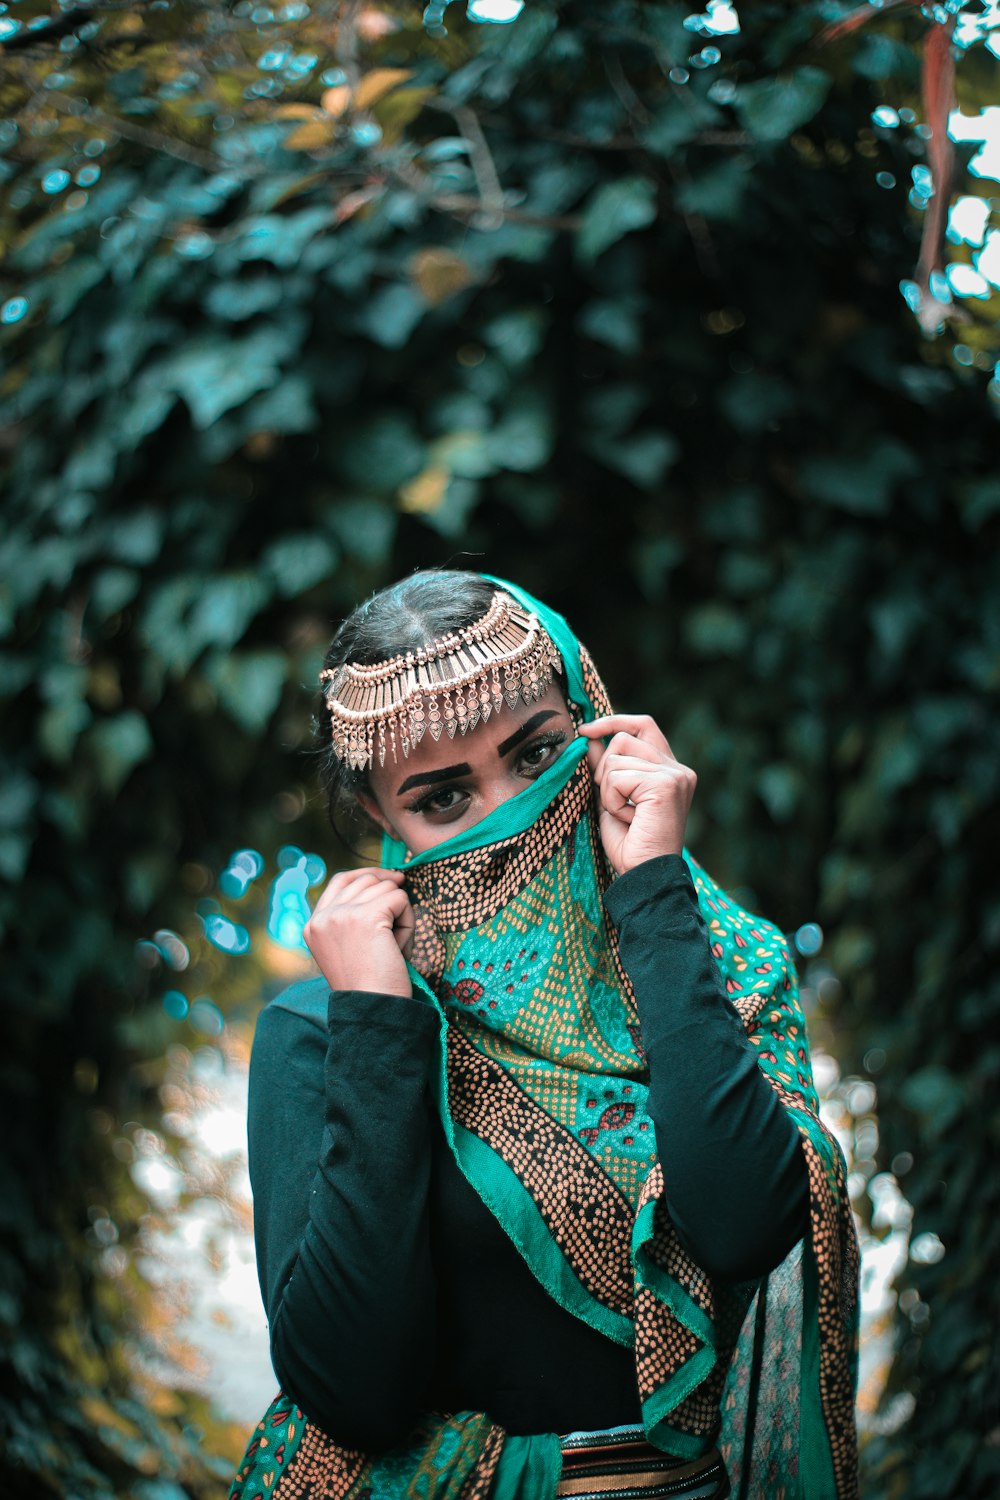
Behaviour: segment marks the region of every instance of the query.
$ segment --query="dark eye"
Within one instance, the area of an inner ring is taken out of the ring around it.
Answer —
[[[529,743],[521,752],[518,758],[518,769],[531,773],[539,772],[557,757],[559,751],[566,739],[565,732],[554,731]]]
[[[409,810],[419,814],[445,814],[454,812],[465,806],[469,794],[458,786],[444,786],[428,793],[413,804]]]

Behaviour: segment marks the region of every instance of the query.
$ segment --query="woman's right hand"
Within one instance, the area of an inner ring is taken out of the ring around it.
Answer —
[[[365,869],[338,873],[327,884],[302,932],[305,942],[331,989],[367,991],[408,997],[413,993],[405,961],[413,944],[414,913],[403,885],[404,873],[382,869]]]

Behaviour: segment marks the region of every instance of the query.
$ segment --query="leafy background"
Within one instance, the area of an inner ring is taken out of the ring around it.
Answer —
[[[868,1218],[874,1183],[898,1180],[934,1253],[898,1273],[889,1382],[866,1427],[865,1495],[892,1497],[995,1495],[1000,1465],[996,1364],[997,1155],[998,657],[997,290],[981,275],[972,296],[952,295],[977,245],[924,228],[956,194],[982,199],[983,230],[998,206],[963,145],[949,170],[940,125],[949,56],[966,116],[997,99],[995,8],[773,0],[693,16],[676,4],[531,0],[508,26],[442,4],[62,3],[14,0],[0,9],[2,165],[0,660],[0,926],[3,932],[7,1146],[0,1168],[0,1419],[8,1495],[171,1500],[220,1494],[242,1439],[202,1396],[164,1378],[147,1346],[163,1316],[137,1253],[156,1214],[135,1159],[174,1142],[168,1110],[214,1024],[244,1039],[281,966],[251,959],[239,979],[199,958],[214,985],[209,1023],[162,1002],[194,903],[240,844],[274,855],[289,840],[350,861],[325,828],[310,756],[310,691],[331,626],[367,591],[415,567],[455,560],[514,577],[564,611],[593,648],[618,704],[654,712],[700,780],[690,840],[712,872],[787,928],[823,924],[822,964],[805,972],[817,1036],[868,1089],[856,1208]]]

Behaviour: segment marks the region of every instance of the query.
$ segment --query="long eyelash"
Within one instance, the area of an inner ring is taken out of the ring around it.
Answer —
[[[407,812],[420,813],[430,806],[435,798],[445,792],[459,789],[449,784],[440,787],[434,788],[425,793],[407,806]]]
[[[520,750],[521,757],[530,751],[557,746],[564,744],[567,737],[564,730],[553,730],[536,737]]]
[[[567,736],[564,730],[553,730],[534,737],[529,743],[519,748],[519,758],[531,751],[547,748],[555,748],[565,743]],[[419,814],[433,804],[434,798],[449,790],[462,790],[447,783],[446,785],[432,789],[423,794],[412,803],[407,805],[407,812]]]

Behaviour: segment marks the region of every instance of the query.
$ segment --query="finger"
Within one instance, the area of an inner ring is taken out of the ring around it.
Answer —
[[[604,752],[604,748],[599,740],[588,743],[587,759],[590,770],[596,781],[599,777]]]
[[[387,880],[398,884],[404,877],[404,872],[376,867],[361,867],[354,869],[341,871],[334,875],[328,883],[326,889],[342,889],[359,882],[370,882],[374,880]]]
[[[603,801],[610,806],[617,806],[622,797],[626,800],[637,802],[653,799],[664,802],[670,799],[690,803],[696,786],[697,778],[691,770],[675,762],[668,765],[653,763],[632,757],[613,756],[609,754],[606,759],[601,788]]]
[[[358,892],[351,905],[357,907],[368,907],[383,908],[392,915],[394,920],[402,916],[404,912],[412,910],[409,895],[404,889],[384,883],[378,886],[368,887]]]
[[[405,958],[409,958],[413,945],[415,934],[415,920],[411,906],[393,925],[393,935],[400,950]]]
[[[632,794],[636,789],[637,777],[619,774],[616,778],[606,777],[601,790],[601,799],[604,810],[618,821],[624,821],[621,815],[625,809],[630,809],[634,813],[634,799]]]
[[[637,736],[621,731],[614,734],[607,743],[606,749],[607,753],[633,757],[657,764],[677,764],[676,760],[665,741],[663,741],[664,749]]]
[[[672,755],[669,744],[656,722],[648,715],[613,714],[602,717],[581,725],[578,732],[588,738],[607,737],[620,733],[631,735]]]
[[[383,884],[390,888],[402,885],[402,873],[379,869],[363,868],[354,870],[338,872],[327,884],[316,903],[315,911],[324,910],[330,906],[341,904],[352,899],[361,890]]]

